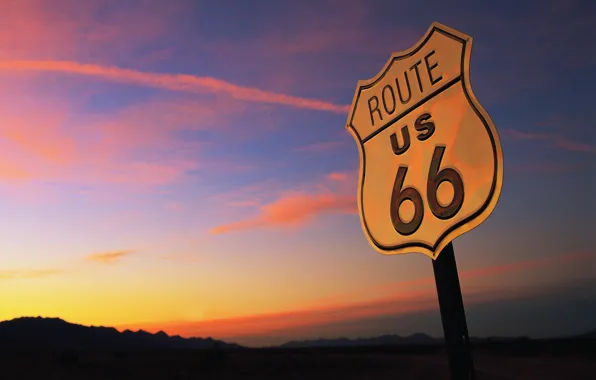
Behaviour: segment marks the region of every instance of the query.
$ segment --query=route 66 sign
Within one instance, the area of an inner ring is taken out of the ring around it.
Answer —
[[[420,252],[436,259],[441,250],[455,238],[482,223],[494,209],[501,191],[503,178],[503,155],[498,133],[489,116],[473,94],[469,79],[472,37],[438,23],[433,23],[423,38],[411,49],[393,54],[377,76],[370,80],[358,82],[347,125],[359,147],[360,163],[358,200],[360,219],[366,236],[373,247],[383,254],[396,254]]]

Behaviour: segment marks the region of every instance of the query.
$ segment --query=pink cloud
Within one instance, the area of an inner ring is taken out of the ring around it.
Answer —
[[[340,57],[350,56],[350,72],[355,67],[369,72],[371,78],[379,68],[370,67],[370,59],[387,59],[392,52],[402,50],[409,47],[424,34],[426,27],[414,28],[400,25],[380,31],[375,26],[374,17],[377,9],[364,1],[350,1],[320,0],[312,7],[306,7],[298,3],[288,3],[282,8],[276,9],[277,16],[262,21],[259,26],[260,33],[256,35],[252,33],[245,36],[218,37],[202,41],[201,46],[203,51],[223,68],[230,69],[237,67],[240,61],[244,72],[252,78],[258,78],[264,87],[286,93],[296,93],[317,94],[340,90],[345,91],[347,85],[352,92],[358,79],[369,79],[362,77],[346,82],[347,66],[342,63]],[[276,62],[273,66],[269,62]]]
[[[91,76],[113,81],[175,91],[203,94],[206,92],[227,94],[235,99],[251,102],[257,102],[290,106],[292,107],[347,114],[350,105],[339,105],[320,100],[299,97],[266,91],[257,88],[241,86],[211,77],[202,77],[185,74],[166,74],[146,72],[136,70],[120,68],[113,66],[104,66],[93,64],[86,64],[70,61],[11,61],[5,60],[0,62],[0,70],[51,72],[58,72]]]
[[[213,228],[210,232],[214,234],[228,233],[234,231],[243,230],[261,227],[301,226],[315,218],[318,215],[324,213],[354,213],[357,211],[356,206],[356,196],[340,195],[331,193],[323,194],[309,194],[289,193],[269,204],[260,207],[259,214],[253,218],[238,222],[223,225]]]
[[[235,206],[242,205],[258,205],[263,203],[264,199],[274,197],[283,193],[282,184],[275,180],[265,180],[265,181],[253,183],[245,186],[238,187],[228,191],[217,193],[209,197],[211,201],[222,201],[229,205]]]
[[[0,24],[3,30],[0,34],[0,59],[10,59],[16,57],[23,59],[90,59],[103,62],[116,59],[122,62],[145,62],[164,48],[159,48],[152,52],[143,52],[138,46],[153,44],[159,46],[162,37],[171,35],[173,27],[179,23],[180,17],[186,15],[194,6],[192,1],[182,0],[174,2],[157,2],[149,0],[134,0],[123,3],[113,2],[106,8],[106,2],[101,0],[54,0],[50,2],[43,0],[3,0],[3,11],[0,15]]]
[[[142,191],[154,191],[156,187],[183,180],[189,171],[204,170],[235,172],[253,170],[255,166],[246,160],[241,163],[226,160],[205,158],[202,151],[210,142],[185,139],[181,132],[207,129],[235,137],[238,130],[243,130],[241,122],[246,115],[261,116],[243,103],[224,96],[209,96],[199,99],[159,98],[127,106],[115,112],[97,114],[78,112],[78,102],[66,102],[72,91],[64,86],[38,88],[39,82],[8,79],[0,92],[0,146],[5,157],[0,166],[0,186],[5,194],[22,198],[25,193],[43,193],[47,200],[50,190],[39,187],[41,181],[86,187],[81,195],[99,197]],[[37,185],[37,189],[25,189],[25,184]]]
[[[581,142],[572,141],[567,138],[562,136],[559,134],[535,132],[525,132],[506,128],[501,130],[501,133],[506,136],[521,140],[535,140],[546,141],[563,150],[587,153],[596,153],[596,146]]]
[[[251,218],[228,224],[218,226],[210,230],[210,234],[219,234],[255,228],[300,227],[314,220],[321,214],[357,214],[356,193],[357,171],[347,171],[345,172],[333,172],[311,181],[300,184],[294,184],[289,190],[284,184],[268,181],[236,189],[230,192],[215,195],[211,199],[224,201],[229,205],[240,206],[259,206],[257,215]],[[264,199],[275,199],[268,201]]]
[[[588,260],[596,258],[593,252],[583,251],[578,252],[572,252],[529,260],[515,262],[478,268],[463,270],[459,272],[460,279],[468,280],[475,278],[484,278],[516,272],[533,270],[536,269],[556,266],[568,262],[574,262],[582,260]],[[405,289],[418,288],[426,286],[434,286],[435,282],[434,277],[425,277],[406,281],[402,281],[380,285],[368,290],[370,292],[386,291],[393,292]]]
[[[150,157],[134,159],[128,155],[135,150],[147,154],[156,150],[149,150],[160,142],[159,148],[164,149],[180,146],[175,139],[155,136],[155,141],[148,138],[153,134],[149,125],[144,133],[130,134],[126,125],[113,118],[112,122],[120,128],[111,128],[109,123],[89,128],[72,129],[65,121],[71,110],[63,105],[47,111],[41,101],[18,110],[2,107],[0,117],[0,132],[6,162],[0,165],[0,178],[11,181],[18,180],[24,181],[46,180],[86,184],[128,184],[138,186],[153,186],[172,182],[186,171],[195,167],[195,163],[188,157],[181,156],[163,159],[158,162]],[[100,135],[101,139],[89,140],[88,134]]]
[[[519,164],[515,164],[512,169],[514,172],[521,173],[560,173],[572,171],[580,169],[582,167],[579,165],[571,165],[552,163],[523,163]]]
[[[520,131],[512,129],[505,128],[501,129],[501,133],[508,136],[518,139],[537,140],[547,140],[553,137],[551,134],[536,132],[528,132]]]
[[[327,177],[329,180],[334,181],[346,181],[348,178],[350,174],[346,172],[333,172],[329,174],[328,173]]]

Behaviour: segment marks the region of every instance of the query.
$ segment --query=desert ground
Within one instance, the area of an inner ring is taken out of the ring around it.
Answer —
[[[442,380],[450,378],[445,354],[441,348],[425,349],[379,347],[375,348],[339,349],[272,349],[266,350],[252,349],[236,350],[101,352],[3,352],[0,360],[1,378],[6,380],[19,379],[219,379],[416,379]],[[579,345],[561,345],[546,343],[536,344],[534,348],[514,346],[510,344],[493,347],[475,347],[474,358],[477,380],[504,380],[517,379],[530,380],[591,379],[596,373],[596,352],[594,343]]]

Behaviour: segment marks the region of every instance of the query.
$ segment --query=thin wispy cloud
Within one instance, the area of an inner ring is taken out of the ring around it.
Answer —
[[[504,128],[500,131],[504,136],[508,136],[520,140],[535,140],[547,142],[560,149],[568,151],[586,153],[596,153],[596,146],[587,143],[569,140],[569,139],[559,134],[554,133],[532,132],[521,131],[513,129]]]
[[[504,264],[487,266],[462,270],[458,274],[459,278],[465,281],[473,280],[479,278],[488,278],[526,271],[563,265],[564,263],[592,260],[596,259],[596,255],[590,251],[581,251],[579,252],[571,252],[554,255],[531,260],[525,260]],[[313,305],[321,305],[340,304],[348,302],[349,300],[359,296],[367,296],[370,294],[383,294],[387,295],[415,290],[433,290],[435,287],[435,279],[432,275],[428,277],[421,277],[408,280],[391,282],[363,289],[361,293],[356,294],[352,293],[336,294],[332,296],[318,299],[313,302]]]
[[[60,269],[39,269],[35,270],[31,269],[16,269],[14,270],[0,270],[0,280],[25,279],[31,279],[42,278],[57,275],[63,273],[64,271]]]
[[[326,142],[319,142],[303,146],[298,147],[293,149],[293,151],[297,152],[320,153],[325,153],[333,151],[337,149],[346,145],[344,141],[328,141]]]
[[[357,214],[356,184],[357,172],[333,172],[310,181],[299,184],[292,184],[270,196],[268,201],[259,202],[254,198],[241,205],[250,206],[259,206],[256,215],[241,220],[217,226],[209,230],[210,234],[215,235],[257,228],[300,228],[315,221],[321,214]],[[241,188],[229,194],[241,194],[261,188],[264,184],[256,184],[245,188]]]
[[[563,164],[557,163],[523,163],[519,164],[512,165],[512,171],[518,173],[553,173],[551,174],[559,173],[563,173],[578,170],[582,168],[582,165]]]
[[[218,226],[210,230],[210,234],[220,234],[255,228],[270,227],[297,227],[302,226],[312,220],[318,215],[324,213],[347,213],[354,214],[357,212],[355,196],[330,193],[324,194],[304,194],[292,193],[284,196],[271,203],[260,207],[259,214],[254,217],[241,221]]]
[[[371,318],[413,314],[438,309],[436,289],[430,289],[405,291],[391,296],[385,296],[363,301],[329,305],[323,305],[307,309],[258,314],[218,319],[212,319],[193,321],[180,321],[164,322],[156,325],[150,324],[117,326],[121,329],[136,329],[141,328],[147,331],[153,331],[164,330],[171,334],[178,334],[184,336],[203,336],[207,335],[225,338],[258,335],[264,336],[282,331],[288,331],[337,323],[356,322]],[[466,305],[472,305],[490,302],[508,300],[531,299],[544,293],[543,289],[521,288],[514,293],[501,288],[492,287],[483,289],[474,289],[466,293]]]
[[[125,257],[135,252],[131,250],[122,250],[120,251],[114,251],[93,253],[87,256],[85,260],[92,262],[104,264],[110,264],[115,263],[119,261]]]
[[[0,61],[0,70],[47,72],[57,72],[98,77],[108,80],[119,82],[168,90],[202,94],[206,92],[227,94],[238,100],[284,105],[299,108],[309,109],[343,114],[347,114],[349,105],[340,105],[320,100],[299,97],[261,90],[257,88],[240,86],[226,81],[207,76],[203,77],[186,74],[166,74],[147,72],[110,66],[105,66],[93,64],[87,64],[71,61],[5,61]]]

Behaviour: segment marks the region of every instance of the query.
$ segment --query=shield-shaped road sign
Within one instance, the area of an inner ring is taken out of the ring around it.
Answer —
[[[358,82],[347,125],[358,144],[360,152],[360,165],[358,199],[360,218],[366,236],[375,249],[386,254],[421,252],[435,259],[444,247],[456,237],[479,225],[488,217],[495,207],[501,191],[503,176],[503,156],[499,137],[493,122],[473,94],[470,83],[470,61],[472,37],[438,23],[433,23],[423,38],[412,49],[394,54],[374,79]]]

